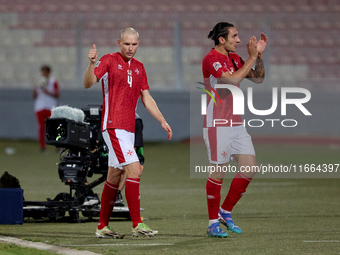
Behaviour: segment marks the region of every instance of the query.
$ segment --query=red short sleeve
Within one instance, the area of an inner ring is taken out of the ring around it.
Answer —
[[[100,81],[101,77],[102,78],[104,74],[108,72],[110,63],[108,55],[105,55],[95,64],[94,73]]]
[[[216,78],[220,78],[223,72],[227,72],[230,71],[230,70],[222,65],[222,63],[217,60],[216,61],[216,57],[208,56],[205,58],[204,58],[202,66],[203,72],[205,78],[209,77],[211,75],[215,77]]]

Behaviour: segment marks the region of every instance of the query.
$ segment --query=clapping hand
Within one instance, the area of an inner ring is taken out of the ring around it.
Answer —
[[[257,44],[257,49],[259,54],[262,54],[264,51],[266,47],[268,41],[268,37],[263,33],[261,33],[261,37]]]

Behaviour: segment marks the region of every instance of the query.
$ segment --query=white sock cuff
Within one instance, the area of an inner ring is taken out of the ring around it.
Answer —
[[[215,223],[220,221],[217,220],[219,219],[215,219],[213,220],[209,220],[209,226],[210,226]]]
[[[225,210],[224,209],[220,207],[220,211],[225,214],[230,213],[232,212]]]

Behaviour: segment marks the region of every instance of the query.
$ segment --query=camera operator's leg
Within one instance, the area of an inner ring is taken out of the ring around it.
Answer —
[[[121,193],[124,188],[126,180],[126,172],[124,171],[122,171],[120,180],[119,182],[117,195],[116,199],[115,206],[119,206],[121,207],[125,206],[123,199],[122,193]]]
[[[39,142],[40,146],[41,152],[44,152],[46,148],[45,139],[44,141],[45,133],[45,119],[50,117],[51,115],[51,111],[49,110],[42,110],[37,112],[36,111],[36,115],[38,123]]]
[[[118,190],[121,191],[122,191],[125,185],[126,179],[126,173],[127,172],[123,171],[122,172],[119,184]]]
[[[122,170],[113,167],[109,167],[107,179],[104,186],[101,198],[101,208],[99,221],[98,226],[96,233],[96,236],[102,238],[123,238],[124,235],[119,234],[112,230],[112,228],[108,227],[110,217],[112,213],[116,198],[118,190],[118,186]]]

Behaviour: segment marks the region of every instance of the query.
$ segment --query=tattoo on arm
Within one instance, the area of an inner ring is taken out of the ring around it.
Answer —
[[[255,75],[255,78],[264,78],[265,74],[263,59],[259,58],[257,58],[255,65],[255,71],[254,69],[255,73],[254,71]]]

